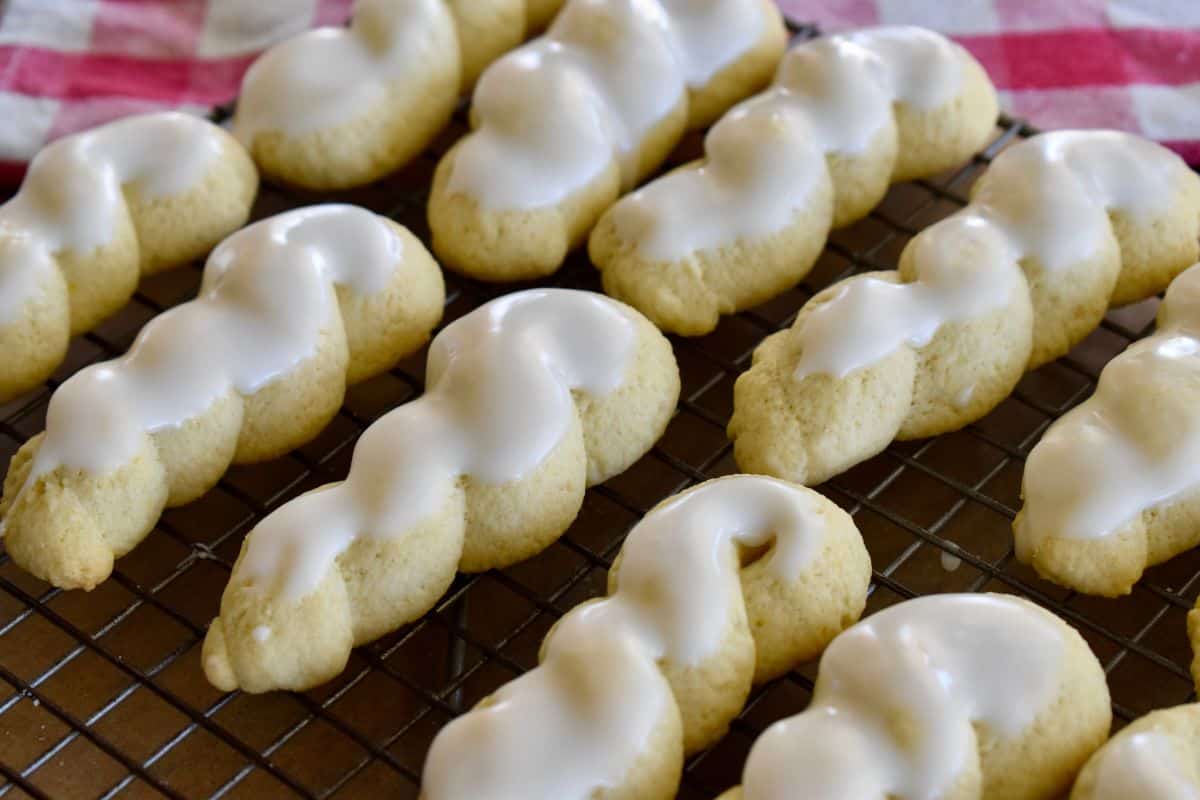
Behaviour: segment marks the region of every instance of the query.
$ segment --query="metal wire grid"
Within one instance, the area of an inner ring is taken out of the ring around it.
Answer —
[[[724,431],[732,403],[732,385],[761,339],[789,325],[800,305],[822,287],[855,271],[889,268],[916,230],[964,205],[966,188],[1001,148],[1032,131],[1019,121],[1002,119],[994,142],[968,166],[944,178],[896,187],[877,211],[853,227],[834,233],[811,277],[783,297],[724,321],[716,333],[698,340],[673,340],[685,386],[677,414],[655,450],[620,477],[588,491],[579,519],[549,551],[512,569],[459,578],[441,603],[419,622],[355,652],[347,671],[331,684],[303,694],[219,694],[204,681],[199,664],[200,645],[244,533],[278,504],[316,485],[344,477],[354,441],[374,418],[422,391],[424,353],[348,393],[346,405],[319,440],[270,465],[235,469],[207,497],[169,513],[145,543],[120,562],[112,580],[90,594],[58,591],[24,574],[0,553],[0,793],[13,797],[263,796],[346,797],[383,793],[415,798],[422,759],[437,728],[501,684],[536,664],[537,645],[553,621],[583,599],[603,593],[605,573],[628,528],[659,499],[703,480],[736,471]],[[1192,697],[1184,616],[1200,590],[1200,554],[1191,552],[1151,571],[1130,597],[1115,602],[1082,597],[1041,581],[1014,560],[1010,529],[1024,456],[1050,422],[1092,392],[1101,365],[1150,328],[1157,299],[1115,313],[1071,355],[1026,377],[1016,393],[988,417],[959,433],[897,446],[820,488],[854,515],[876,564],[868,613],[904,598],[944,591],[1006,591],[1028,596],[1076,625],[1105,664],[1119,721]],[[147,318],[192,296],[199,284],[200,265],[148,280],[127,312],[74,343],[67,365],[45,387],[0,409],[0,464],[42,427],[49,393],[81,365],[121,354]],[[816,666],[811,664],[756,690],[724,741],[688,761],[680,798],[709,797],[737,781],[748,747],[767,724],[804,708]],[[428,241],[423,211],[430,172],[453,132],[409,170],[376,186],[340,198],[374,208],[404,223]],[[447,322],[512,287],[491,287],[448,274]],[[264,188],[255,216],[328,198]],[[578,255],[549,284],[598,289],[593,269]]]

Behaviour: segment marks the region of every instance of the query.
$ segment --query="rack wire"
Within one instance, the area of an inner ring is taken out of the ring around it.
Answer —
[[[790,292],[756,309],[727,318],[709,337],[672,340],[684,380],[680,405],[662,441],[626,473],[588,491],[580,516],[557,544],[515,568],[458,578],[447,595],[424,619],[355,652],[343,676],[309,693],[223,694],[209,687],[200,669],[200,646],[245,533],[272,509],[312,487],[345,476],[354,442],[372,420],[422,391],[424,351],[389,373],[350,390],[338,416],[316,441],[271,464],[233,469],[211,493],[187,507],[170,510],[145,543],[119,562],[113,578],[91,593],[61,592],[25,574],[0,552],[0,797],[293,797],[418,796],[422,760],[437,729],[503,683],[535,665],[538,644],[554,620],[582,600],[603,593],[605,573],[629,528],[660,499],[698,482],[737,471],[724,430],[731,410],[733,382],[763,337],[789,326],[800,306],[819,289],[855,271],[893,268],[904,245],[918,230],[963,206],[971,183],[1002,148],[1034,131],[1019,120],[1001,118],[991,145],[964,168],[936,179],[897,186],[868,218],[832,235],[811,276]],[[1192,698],[1185,616],[1200,591],[1200,550],[1150,570],[1131,596],[1115,601],[1080,596],[1045,582],[1014,559],[1011,532],[1024,456],[1051,422],[1092,392],[1101,366],[1152,327],[1157,298],[1109,314],[1102,327],[1066,357],[1026,376],[1015,393],[986,418],[954,434],[898,445],[819,488],[855,516],[875,567],[867,614],[908,597],[951,591],[999,591],[1025,595],[1077,626],[1106,667],[1118,722]],[[49,395],[60,382],[86,364],[121,354],[148,318],[195,295],[201,276],[198,264],[147,280],[126,311],[73,343],[67,363],[45,386],[0,408],[0,465],[42,427]],[[737,781],[750,744],[767,725],[806,706],[816,665],[810,664],[755,690],[728,737],[687,762],[680,798],[710,797]],[[453,129],[411,167],[371,187],[332,198],[263,187],[255,217],[310,203],[340,200],[364,205],[400,221],[428,242],[423,209],[436,159],[463,129],[461,114]],[[490,299],[520,287],[484,285],[447,272],[447,323]],[[547,284],[598,290],[597,274],[579,253]],[[676,162],[697,155],[698,136],[681,146]]]

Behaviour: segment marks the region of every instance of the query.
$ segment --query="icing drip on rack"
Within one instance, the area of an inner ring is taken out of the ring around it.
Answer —
[[[685,97],[689,87],[698,88],[755,43],[766,22],[761,11],[732,0],[570,0],[545,35],[497,60],[482,76],[473,98],[477,130],[459,146],[448,186],[449,191],[467,193],[489,208],[532,209],[557,203],[601,174],[616,159],[626,187],[637,178],[638,149],[646,137]]]
[[[1025,509],[1015,530],[1018,553],[1031,553],[1045,535],[1082,539],[1106,537],[1144,511],[1200,487],[1200,424],[1194,404],[1200,385],[1200,266],[1193,266],[1174,280],[1159,311],[1159,328],[1155,335],[1132,344],[1103,369],[1094,395],[1053,424],[1027,458],[1023,482]]]
[[[298,209],[251,225],[227,238],[209,256],[199,297],[157,316],[145,326],[125,356],[80,370],[53,393],[47,412],[45,440],[39,448],[27,483],[61,465],[102,474],[123,464],[136,453],[144,434],[175,427],[198,415],[232,391],[248,396],[314,353],[321,329],[337,319],[336,283],[367,295],[382,288],[402,259],[402,242],[385,219],[353,206],[329,205]]]
[[[433,40],[429,32],[440,26],[449,27],[454,24],[443,0],[361,0],[356,4],[350,27],[321,27],[284,41],[264,53],[246,72],[231,131],[248,148],[258,132],[278,130],[294,136],[335,127],[370,112],[372,107],[385,100],[389,85],[420,70]]]
[[[572,392],[578,389],[602,397],[621,387],[636,345],[635,322],[624,307],[602,296],[571,290],[539,289],[511,294],[491,302],[450,324],[432,341],[428,357],[426,394],[378,419],[358,440],[347,480],[304,495],[281,507],[254,529],[238,571],[289,598],[300,598],[317,586],[337,556],[360,535],[383,536],[408,529],[436,510],[463,475],[493,485],[519,479],[537,467],[562,439],[576,412]]]
[[[748,758],[743,779],[745,800],[872,797],[940,798],[952,784],[974,744],[973,722],[984,722],[996,736],[1016,736],[1054,699],[1065,642],[1053,619],[1030,604],[1004,595],[935,595],[911,600],[880,612],[842,633],[824,653],[812,702],[805,712],[772,725],[756,742]]]
[[[880,361],[905,343],[918,347],[928,343],[943,324],[974,318],[1006,304],[1013,290],[1021,286],[1020,260],[1033,258],[1050,271],[1074,265],[1094,254],[1111,236],[1109,210],[1120,210],[1142,220],[1162,210],[1177,181],[1181,163],[1172,152],[1132,135],[1106,131],[1065,131],[1041,135],[1012,146],[995,159],[967,208],[924,230],[912,242],[916,280],[900,284],[871,277],[850,281],[792,331],[802,347],[796,377],[822,373],[840,377]]]
[[[735,546],[755,548],[771,545],[767,567],[784,581],[794,580],[819,549],[824,530],[813,511],[812,494],[798,487],[760,476],[737,476],[711,482],[663,503],[632,529],[623,547],[617,586],[609,597],[578,606],[561,619],[544,642],[541,665],[498,690],[487,704],[448,724],[433,743],[424,772],[424,788],[431,800],[468,797],[589,797],[600,787],[616,785],[641,753],[672,696],[657,663],[695,664],[718,648],[734,597],[740,593],[737,559],[728,557]]]
[[[908,27],[885,27],[815,40],[795,47],[785,56],[772,89],[741,104],[721,119],[705,137],[706,160],[699,169],[682,171],[632,194],[618,206],[614,220],[626,241],[637,241],[639,251],[650,259],[672,261],[746,237],[762,237],[785,227],[797,212],[808,207],[828,154],[863,152],[878,132],[891,123],[894,102],[932,110],[954,98],[961,89],[966,55],[952,42],[928,30]]]
[[[206,120],[180,113],[163,112],[130,117],[83,133],[62,138],[41,150],[30,164],[28,172],[17,194],[0,208],[0,324],[14,319],[29,298],[37,294],[47,272],[55,268],[55,255],[65,251],[83,255],[110,242],[126,209],[125,188],[134,183],[143,198],[178,195],[196,186],[222,152],[221,131]]]

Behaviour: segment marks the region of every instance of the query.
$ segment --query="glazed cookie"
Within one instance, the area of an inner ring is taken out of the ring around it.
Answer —
[[[1013,525],[1018,559],[1033,565],[1041,576],[1084,593],[1111,596],[1127,594],[1146,568],[1167,560],[1200,543],[1200,392],[1200,268],[1197,264],[1173,281],[1160,308],[1158,333],[1132,345],[1103,369],[1094,396],[1053,423],[1026,460],[1022,494],[1026,503]]]
[[[1193,800],[1200,797],[1200,704],[1193,703],[1153,712],[1133,722],[1097,751],[1082,769],[1069,800]]]
[[[220,243],[207,261],[200,296],[149,321],[125,356],[83,369],[59,387],[49,401],[45,432],[25,442],[10,464],[0,508],[6,548],[14,563],[59,587],[91,589],[110,575],[115,559],[132,549],[151,531],[165,507],[188,503],[211,489],[231,464],[268,460],[312,439],[339,410],[347,384],[375,375],[422,345],[442,314],[444,290],[439,269],[417,238],[389,220],[353,206],[329,205],[295,210],[251,225]]]
[[[620,195],[658,168],[688,128],[706,125],[731,104],[765,85],[785,45],[785,30],[771,0],[570,0],[544,36],[499,59],[485,72],[475,91],[471,118],[476,130],[458,142],[442,159],[435,174],[428,210],[435,251],[446,265],[484,281],[528,280],[555,272],[569,250],[583,242],[596,220]]]
[[[934,175],[964,161],[988,142],[997,116],[996,93],[982,68],[964,49],[934,32],[912,27],[885,27],[803,42],[787,53],[770,90],[737,106],[714,126],[705,139],[705,158],[665,176],[621,200],[602,216],[588,242],[591,259],[603,273],[604,291],[637,307],[662,329],[685,335],[703,335],[715,329],[719,316],[754,306],[784,291],[807,274],[822,248],[829,230],[859,220],[882,199],[891,182]]]
[[[538,26],[561,5],[561,0],[358,0],[349,27],[328,27],[306,32],[267,50],[246,72],[232,125],[233,132],[248,148],[265,175],[279,182],[316,190],[344,189],[369,183],[403,166],[424,149],[451,118],[461,87],[469,87],[485,66],[499,55],[521,43],[529,26]]]
[[[917,234],[901,254],[898,271],[857,275],[828,287],[803,306],[791,329],[770,336],[756,349],[751,369],[737,378],[730,432],[741,469],[816,484],[882,451],[891,440],[931,436],[955,430],[987,414],[1009,394],[1025,371],[1065,354],[1099,325],[1108,307],[1156,294],[1197,258],[1200,227],[1200,178],[1168,149],[1128,134],[1104,131],[1062,131],[1026,139],[1003,152],[975,185],[969,206]]]
[[[0,393],[0,403],[45,381],[64,359],[70,336],[92,329],[130,301],[140,277],[203,257],[219,240],[245,223],[257,190],[257,174],[244,149],[222,129],[202,119],[176,112],[160,112],[130,117],[53,142],[36,155],[17,194],[0,208]]]
[[[621,472],[647,452],[666,427],[679,396],[679,374],[669,342],[637,312],[600,294],[541,288],[500,297],[445,327],[430,346],[425,395],[382,416],[357,441],[348,478],[298,497],[269,515],[248,534],[204,644],[203,663],[208,680],[222,690],[306,689],[326,681],[343,670],[353,646],[375,639],[424,614],[442,596],[458,569],[473,572],[514,564],[550,546],[575,519],[587,487]]]
[[[432,800],[487,797],[554,798],[558,800],[675,798],[684,757],[718,740],[745,703],[753,683],[767,680],[816,655],[863,612],[871,573],[870,558],[849,515],[813,491],[765,477],[740,475],[708,481],[660,504],[631,530],[609,575],[609,597],[585,602],[559,620],[543,642],[539,667],[502,687],[469,713],[447,724],[434,739],[424,768],[422,797]]]
[[[867,618],[836,638],[822,657],[816,686],[808,710],[769,727],[750,750],[741,785],[721,795],[720,800],[844,800],[852,798],[967,800],[1051,800],[1067,789],[1080,767],[1108,735],[1112,715],[1103,669],[1078,633],[1052,614],[1027,601],[1006,595],[948,594],[908,600]]]

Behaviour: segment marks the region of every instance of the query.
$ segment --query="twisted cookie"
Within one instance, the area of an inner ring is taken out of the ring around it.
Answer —
[[[533,278],[555,272],[569,250],[582,242],[602,211],[661,164],[688,127],[703,127],[737,100],[765,84],[785,45],[785,34],[778,12],[769,0],[570,0],[545,36],[503,57],[487,70],[476,88],[472,113],[476,130],[458,142],[443,158],[435,174],[428,210],[436,254],[449,266],[483,280],[500,281]]]
[[[1026,601],[1003,595],[949,595],[916,598],[875,614],[837,637],[823,655],[814,694],[808,710],[770,726],[750,750],[741,785],[720,796],[720,800],[845,800],[849,798],[968,800],[1050,800],[1066,789],[1085,760],[1106,739],[1111,721],[1108,691],[1101,666],[1078,633],[1050,613]]]
[[[1063,355],[1099,324],[1108,307],[1156,294],[1197,258],[1200,223],[1200,180],[1173,152],[1122,132],[1066,132],[1044,134],[1014,145],[1000,155],[975,186],[969,206],[915,236],[901,255],[899,270],[854,276],[825,289],[804,306],[791,329],[768,337],[755,352],[752,366],[735,384],[735,407],[729,430],[741,468],[815,484],[881,451],[893,438],[912,439],[952,431],[985,415],[1006,397],[1026,370]]]
[[[765,477],[740,475],[706,482],[662,503],[631,530],[609,577],[609,597],[581,604],[561,619],[544,639],[539,667],[507,684],[466,715],[451,722],[435,737],[424,770],[423,797],[433,800],[486,797],[553,798],[557,800],[674,798],[685,756],[718,740],[744,704],[753,682],[765,681],[816,655],[863,611],[871,572],[869,557],[850,516],[815,492]]]
[[[1094,395],[1053,424],[1027,458],[1023,482],[1024,507],[1013,523],[1017,555],[1044,577],[1082,592],[1111,596],[1127,594],[1148,566],[1163,562],[1200,543],[1200,420],[1195,412],[1200,400],[1200,268],[1197,264],[1173,281],[1160,308],[1158,333],[1134,344],[1103,369]]]
[[[1070,796],[1071,800],[1193,800],[1200,798],[1200,704],[1193,703],[1151,713],[1135,721],[1111,739],[1092,756],[1082,770]]]
[[[432,342],[428,359],[426,395],[381,417],[359,438],[347,480],[311,491],[276,510],[249,533],[204,644],[203,662],[207,678],[221,690],[307,689],[342,671],[353,646],[376,638],[427,612],[447,588],[457,569],[472,572],[512,564],[547,548],[571,524],[582,503],[585,487],[616,475],[646,453],[665,428],[678,399],[679,377],[670,345],[650,323],[628,307],[600,295],[568,290],[531,290],[496,299],[446,327]]]
[[[162,112],[131,117],[55,141],[36,155],[17,194],[0,208],[0,371],[0,403],[43,382],[64,359],[70,336],[89,330],[123,306],[132,296],[140,277],[199,258],[226,235],[245,223],[258,186],[254,166],[239,144],[216,125],[185,114]]]
[[[134,548],[154,526],[164,508],[190,502],[213,487],[229,465],[273,458],[315,437],[341,406],[346,384],[377,374],[424,343],[443,312],[441,272],[417,239],[396,224],[356,207],[331,205],[296,210],[259,222],[232,235],[214,250],[206,266],[200,296],[149,321],[125,357],[84,368],[53,393],[47,410],[46,431],[27,441],[12,459],[0,504],[7,550],[15,563],[59,587],[91,589],[110,575],[114,559]]]
[[[349,28],[325,27],[296,36],[268,50],[246,71],[233,122],[233,132],[252,153],[263,173],[280,182],[317,190],[348,188],[369,183],[401,167],[423,150],[447,123],[458,100],[460,86],[470,86],[487,63],[523,41],[527,26],[540,26],[556,12],[561,0],[358,0]]]
[[[698,336],[715,329],[720,314],[748,308],[779,294],[806,275],[820,252],[830,228],[844,226],[866,215],[883,197],[891,182],[936,174],[969,158],[991,135],[998,110],[995,92],[982,68],[964,49],[932,31],[908,27],[883,27],[800,43],[785,56],[772,89],[739,105],[716,124],[705,138],[706,158],[660,178],[618,202],[602,216],[589,240],[591,259],[603,271],[604,291],[635,306],[666,331]]]

